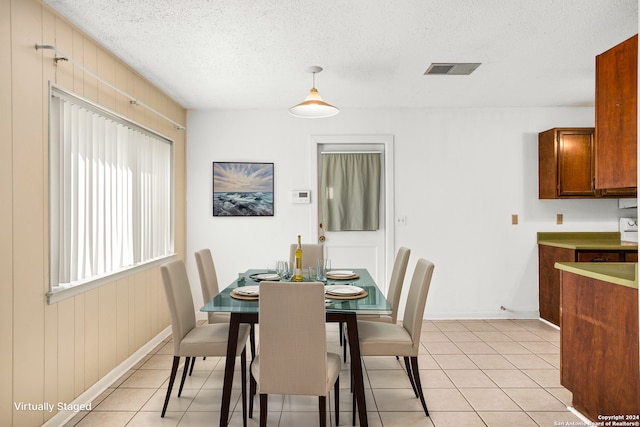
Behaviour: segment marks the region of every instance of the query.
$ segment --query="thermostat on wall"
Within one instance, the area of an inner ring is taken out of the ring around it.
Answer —
[[[310,203],[310,190],[294,190],[292,193],[292,203]]]

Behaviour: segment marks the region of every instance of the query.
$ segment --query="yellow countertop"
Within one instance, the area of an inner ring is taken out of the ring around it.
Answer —
[[[598,280],[632,288],[638,289],[637,267],[637,263],[594,262],[556,262],[554,266],[560,270],[565,271]]]
[[[620,233],[616,232],[537,232],[537,243],[540,245],[552,246],[577,250],[638,250],[638,242],[628,242],[620,240]]]

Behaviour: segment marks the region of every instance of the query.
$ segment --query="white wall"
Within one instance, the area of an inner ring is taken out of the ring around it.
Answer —
[[[536,231],[617,231],[617,200],[537,200],[537,132],[553,127],[572,126],[594,126],[594,108],[499,109],[348,110],[333,118],[316,120],[295,119],[283,111],[192,111],[188,118],[187,172],[187,262],[198,309],[201,301],[198,277],[193,258],[193,251],[206,247],[212,249],[221,287],[230,283],[239,272],[251,267],[266,267],[278,259],[287,257],[288,246],[299,232],[310,243],[312,205],[291,205],[290,192],[294,189],[313,189],[316,185],[309,172],[310,135],[391,134],[395,136],[395,211],[397,216],[407,216],[407,224],[396,228],[396,247],[406,246],[412,249],[408,273],[409,278],[418,257],[431,259],[436,266],[426,312],[426,318],[471,318],[538,317],[538,280]],[[212,216],[212,161],[250,161],[275,163],[275,217],[221,218]],[[556,213],[564,213],[564,225],[555,225]],[[519,214],[519,225],[511,225],[511,214]],[[513,312],[500,311],[501,304]]]

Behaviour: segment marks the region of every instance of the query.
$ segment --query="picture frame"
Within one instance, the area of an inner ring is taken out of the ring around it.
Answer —
[[[274,216],[274,163],[254,162],[214,162],[212,178],[213,182],[213,217]]]

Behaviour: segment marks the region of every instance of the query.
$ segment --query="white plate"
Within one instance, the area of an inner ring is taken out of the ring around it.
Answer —
[[[327,275],[336,276],[350,276],[354,275],[354,272],[349,270],[332,270],[334,271],[329,271],[326,273]]]
[[[357,295],[363,292],[364,290],[357,286],[332,285],[325,287],[325,292],[331,295],[342,296]]]
[[[239,294],[240,295],[251,296],[255,296],[259,295],[259,286],[243,286],[245,287],[241,287],[235,288],[235,293]]]
[[[269,273],[265,273],[263,274],[257,274],[253,276],[252,277],[258,280],[263,281],[273,281],[280,280],[280,276],[277,274]]]

